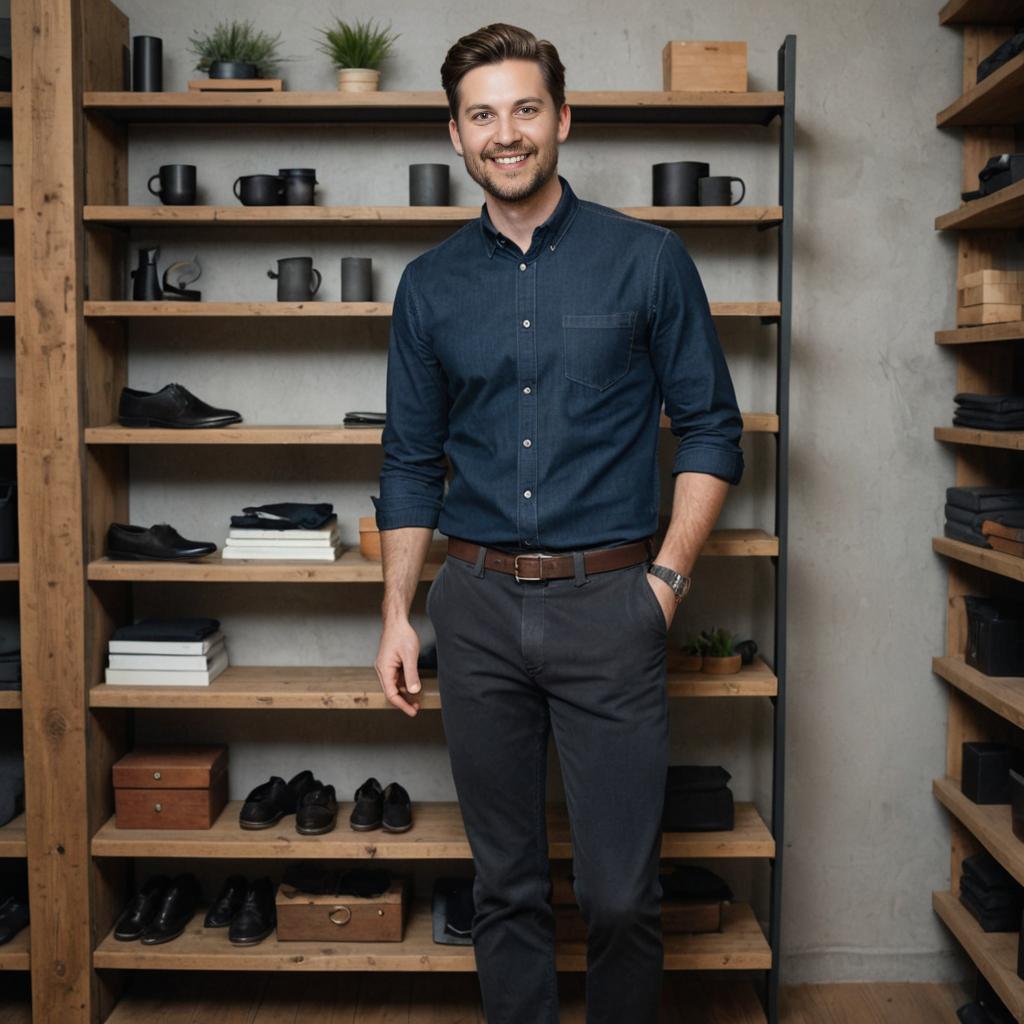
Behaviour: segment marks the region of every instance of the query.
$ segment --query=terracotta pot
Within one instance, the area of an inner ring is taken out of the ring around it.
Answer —
[[[342,68],[337,71],[338,90],[356,92],[375,91],[379,89],[380,72],[378,69]]]
[[[740,671],[742,660],[741,655],[736,654],[726,657],[718,657],[704,656],[702,668],[703,672],[711,675],[733,674]]]
[[[375,516],[364,516],[359,519],[360,552],[364,558],[376,561],[382,561],[380,534],[376,526]]]

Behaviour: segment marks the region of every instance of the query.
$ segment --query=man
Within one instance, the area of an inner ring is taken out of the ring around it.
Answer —
[[[407,618],[435,526],[448,537],[448,556],[428,592],[427,608],[435,629],[443,725],[475,870],[473,940],[485,1014],[489,1024],[558,1024],[558,1011],[545,808],[546,751],[554,730],[572,830],[574,890],[588,928],[587,1024],[655,1024],[663,964],[658,871],[668,743],[665,636],[696,559],[742,466],[741,419],[700,279],[678,235],[577,197],[557,169],[558,146],[569,136],[570,111],[564,100],[564,70],[554,46],[517,27],[495,23],[461,39],[449,50],[441,72],[450,108],[451,143],[486,196],[480,217],[405,267],[396,295],[389,345],[384,460],[375,512],[382,539],[385,592],[377,672],[388,700],[411,716],[417,713],[419,641]],[[673,517],[653,564],[651,538],[658,528],[658,416],[663,401],[677,438]],[[446,456],[453,475],[444,494]]]

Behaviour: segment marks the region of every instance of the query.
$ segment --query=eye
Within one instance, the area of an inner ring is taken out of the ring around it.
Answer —
[[[519,109],[525,111],[529,110],[530,111],[536,111],[538,108],[531,106],[525,106]]]

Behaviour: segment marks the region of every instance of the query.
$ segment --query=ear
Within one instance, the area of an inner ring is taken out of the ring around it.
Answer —
[[[449,129],[450,137],[453,147],[459,156],[463,155],[460,136],[457,125],[455,120],[450,118],[448,125]]]

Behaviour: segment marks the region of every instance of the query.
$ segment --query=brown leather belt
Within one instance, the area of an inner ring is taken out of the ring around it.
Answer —
[[[484,562],[485,568],[513,575],[518,582],[570,578],[576,574],[573,555],[550,555],[530,553],[514,555],[487,547]],[[584,566],[587,573],[597,573],[626,567],[640,563],[651,556],[651,538],[647,538],[622,546],[584,550]],[[448,554],[475,565],[481,545],[450,536],[448,542]]]

